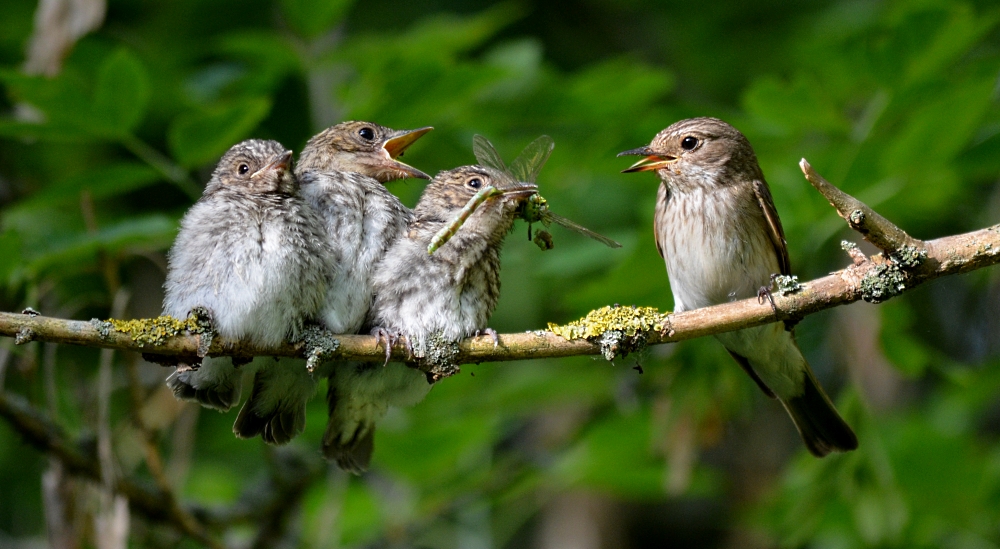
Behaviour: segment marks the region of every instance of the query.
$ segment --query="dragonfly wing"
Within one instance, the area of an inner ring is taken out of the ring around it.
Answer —
[[[620,248],[621,244],[605,236],[584,227],[566,218],[553,213],[547,210],[542,216],[542,222],[554,223],[563,227],[577,232],[604,244],[612,248]]]
[[[509,172],[520,182],[531,183],[535,182],[540,171],[550,156],[554,148],[554,142],[552,138],[546,135],[542,135],[527,146],[511,164]]]
[[[473,149],[475,157],[480,165],[497,170],[504,173],[509,173],[509,171],[499,154],[490,141],[480,135],[476,134],[473,138]]]

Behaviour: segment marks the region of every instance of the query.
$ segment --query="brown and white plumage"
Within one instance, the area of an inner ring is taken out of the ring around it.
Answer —
[[[403,236],[395,241],[376,268],[373,279],[374,300],[367,323],[394,337],[405,337],[417,360],[433,353],[438,346],[451,344],[485,329],[499,298],[500,284],[500,252],[503,241],[513,225],[518,202],[524,196],[513,193],[488,200],[473,213],[456,234],[432,255],[426,251],[435,234],[448,224],[479,190],[488,185],[498,185],[499,173],[477,166],[466,166],[439,173],[428,185],[413,212],[413,218]],[[332,388],[338,408],[331,411],[331,425],[340,425],[324,437],[324,453],[349,471],[358,472],[366,470],[371,454],[375,423],[384,416],[387,404],[402,406],[417,403],[430,389],[426,374],[399,363],[355,368]]]
[[[658,191],[654,226],[656,243],[668,271],[676,312],[757,296],[761,288],[769,286],[772,274],[791,274],[784,234],[768,187],[751,146],[743,134],[725,122],[712,118],[696,118],[677,122],[659,133],[648,146],[621,153],[646,156],[626,171],[655,171],[662,181]],[[817,456],[857,448],[857,439],[848,425],[842,420],[815,378],[789,330],[780,322],[715,336],[766,394],[782,400],[810,451]]]
[[[208,308],[215,330],[224,337],[271,347],[298,334],[307,320],[315,316],[323,305],[330,269],[329,252],[318,216],[298,195],[298,184],[291,171],[291,153],[275,141],[247,140],[232,147],[220,160],[204,193],[182,219],[180,231],[168,255],[168,271],[165,286],[164,314],[184,319],[194,307]],[[198,369],[184,365],[168,378],[168,384],[179,398],[198,400],[204,405],[224,411],[239,401],[241,377],[229,358],[206,358]]]
[[[431,129],[395,130],[369,122],[351,121],[334,125],[311,138],[300,155],[296,170],[303,198],[321,217],[325,240],[331,249],[332,264],[326,299],[317,319],[332,333],[356,333],[361,329],[372,301],[371,277],[375,265],[395,239],[401,234],[410,218],[410,211],[383,184],[404,177],[430,178],[426,174],[395,159],[417,139]],[[315,377],[331,376],[331,386],[337,383],[337,370],[354,366],[326,364],[311,376],[301,360],[283,359],[257,372],[253,389],[234,426],[237,435],[246,438],[260,434],[265,441],[275,444],[286,442],[301,432],[305,424],[306,403],[316,390]]]

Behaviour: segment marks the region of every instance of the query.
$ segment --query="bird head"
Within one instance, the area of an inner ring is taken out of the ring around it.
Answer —
[[[292,170],[292,153],[276,141],[251,139],[239,143],[230,148],[219,161],[205,192],[210,192],[224,188],[242,189],[250,193],[280,193],[291,194],[297,191],[298,186]]]
[[[621,152],[618,156],[636,155],[645,157],[621,172],[626,173],[653,171],[672,181],[683,179],[691,181],[728,181],[735,170],[758,165],[752,148],[744,135],[728,123],[715,118],[701,117],[679,121],[658,133],[649,145]]]
[[[502,204],[513,207],[531,195],[537,193],[537,185],[513,182],[512,178],[490,168],[479,166],[464,166],[444,171],[433,178],[422,195],[421,202],[439,211],[456,213],[469,204],[470,200],[485,189],[490,188],[495,189],[485,197],[483,205],[476,209],[486,209],[489,204]]]
[[[300,156],[299,169],[329,170],[358,173],[385,183],[398,179],[411,178],[431,179],[427,174],[398,160],[410,145],[433,128],[425,127],[413,130],[394,130],[374,123],[359,121],[350,121],[331,126],[310,139]]]

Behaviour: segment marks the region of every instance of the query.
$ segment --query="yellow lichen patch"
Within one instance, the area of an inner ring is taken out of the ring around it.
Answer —
[[[624,306],[614,307],[607,306],[593,311],[579,320],[561,326],[553,323],[548,323],[548,330],[568,340],[597,338],[609,331],[620,331],[630,338],[640,332],[657,331],[663,331],[667,324],[667,315],[659,312],[655,307],[642,307]]]
[[[196,316],[192,315],[183,321],[168,315],[150,319],[141,319],[125,320],[111,319],[107,321],[116,332],[129,334],[132,340],[143,345],[161,345],[169,338],[187,331],[193,333],[201,333],[203,329]]]

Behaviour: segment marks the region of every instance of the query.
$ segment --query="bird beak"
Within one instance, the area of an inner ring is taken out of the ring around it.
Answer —
[[[257,171],[251,175],[251,178],[255,178],[269,171],[288,171],[291,165],[293,153],[291,151],[287,151],[270,163]]]
[[[407,177],[426,179],[428,180],[432,178],[425,173],[419,170],[397,160],[396,158],[403,155],[404,151],[413,143],[422,136],[433,129],[432,127],[424,127],[413,130],[402,130],[397,132],[389,139],[385,143],[383,147],[392,160],[390,169],[403,173]]]
[[[616,156],[640,155],[645,157],[621,172],[623,173],[630,173],[646,171],[651,171],[666,167],[677,158],[669,155],[661,155],[654,153],[649,146],[646,146],[621,152]]]
[[[528,183],[520,183],[504,189],[500,190],[504,197],[511,196],[518,198],[525,198],[538,193],[538,187],[536,184]]]

